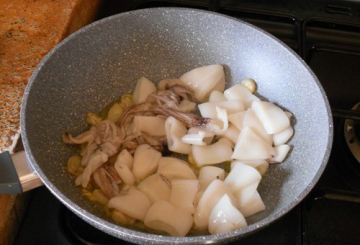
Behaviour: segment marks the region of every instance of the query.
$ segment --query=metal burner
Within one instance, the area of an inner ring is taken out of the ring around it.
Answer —
[[[345,120],[344,129],[344,133],[346,142],[352,154],[359,163],[360,163],[360,141],[359,137],[360,131],[360,122],[355,120],[347,119]],[[360,111],[360,103],[359,101],[351,110],[355,110]]]

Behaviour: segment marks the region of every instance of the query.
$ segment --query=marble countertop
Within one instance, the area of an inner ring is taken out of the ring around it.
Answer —
[[[4,0],[0,2],[0,152],[8,151],[13,154],[20,141],[20,112],[22,96],[28,81],[37,65],[46,54],[63,39],[70,34],[93,21],[100,4],[101,0],[61,0],[56,1],[52,0]],[[15,238],[17,229],[21,221],[21,218],[26,206],[26,202],[31,193],[16,195],[0,194],[0,244],[12,244]]]

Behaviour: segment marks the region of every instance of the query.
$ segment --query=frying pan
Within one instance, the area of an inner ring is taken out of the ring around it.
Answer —
[[[323,89],[314,74],[298,55],[277,39],[265,32],[249,24],[233,18],[211,12],[178,8],[160,8],[139,10],[120,14],[96,22],[78,31],[63,41],[48,54],[39,65],[30,80],[24,95],[21,113],[21,123],[22,137],[28,160],[48,189],[71,210],[88,223],[109,234],[124,240],[141,244],[166,244],[170,243],[187,244],[223,243],[246,236],[265,227],[282,216],[294,207],[307,195],[317,182],[326,165],[332,145],[332,119],[329,104]],[[248,227],[219,235],[197,236],[181,238],[149,234],[125,228],[113,223],[98,206],[83,196],[80,189],[74,185],[74,180],[65,169],[68,158],[77,153],[77,149],[62,142],[61,135],[65,130],[77,135],[86,129],[85,116],[87,112],[98,112],[121,95],[133,91],[137,78],[145,76],[154,81],[170,77],[177,77],[194,68],[212,64],[223,64],[228,87],[250,76],[258,83],[258,95],[293,113],[295,134],[289,143],[293,149],[283,163],[270,166],[259,187],[259,191],[266,205],[266,210],[247,219]]]

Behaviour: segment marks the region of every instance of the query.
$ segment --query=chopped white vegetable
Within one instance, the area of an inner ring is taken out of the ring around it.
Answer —
[[[223,181],[225,177],[225,173],[224,169],[214,166],[205,166],[200,169],[198,178],[199,180],[200,187],[200,191],[202,191],[206,189],[210,184],[212,181],[217,179]]]
[[[113,208],[118,210],[123,213],[131,217],[139,220],[144,221],[146,215],[151,205],[151,202],[145,194],[134,187],[133,187],[128,190],[121,193],[121,195],[115,197],[109,200],[108,205],[109,208]]]
[[[240,190],[235,193],[234,194],[238,202],[240,212],[245,216],[243,217],[248,217],[252,215],[261,211],[265,210],[265,205],[262,200],[257,190],[258,183],[254,183],[254,184],[247,186]]]
[[[211,65],[207,66],[196,68],[184,74],[180,77],[180,80],[184,81],[186,85],[187,85],[194,90],[195,98],[200,102],[207,101],[209,96],[212,91],[218,91],[223,92],[225,87],[225,76],[224,69],[222,65]]]
[[[133,120],[133,124],[135,129],[140,132],[143,132],[151,136],[160,137],[164,136],[166,135],[165,128],[165,119],[161,117],[147,116],[135,116]]]
[[[232,142],[235,144],[231,147],[233,148],[237,141],[238,137],[240,133],[240,130],[236,127],[234,125],[230,124],[230,125],[226,131],[222,136],[223,137],[228,139]]]
[[[284,145],[275,146],[274,149],[275,153],[274,156],[269,159],[269,162],[272,163],[278,163],[283,162],[287,155],[290,150],[290,146],[286,144],[282,144]]]
[[[290,125],[290,121],[288,117],[282,109],[274,104],[270,102],[262,101],[254,101],[251,108],[253,109],[255,113],[262,123],[265,129],[268,134],[274,134],[280,132],[286,128]]]
[[[234,193],[241,189],[254,183],[258,183],[260,181],[262,177],[258,171],[254,168],[248,165],[242,163],[238,161],[235,161],[234,165],[230,172],[227,176],[224,181],[231,189]]]
[[[158,163],[161,157],[161,153],[157,151],[149,145],[147,144],[142,144],[144,145],[139,145],[136,149],[134,156],[133,170],[132,171],[136,179],[141,180],[154,173],[158,167]]]
[[[174,207],[173,205],[168,202],[163,200],[159,200],[152,205],[146,215],[144,222],[145,225],[150,228],[166,232],[172,236],[179,237],[184,237],[188,233],[192,226],[193,222],[193,218],[191,214],[179,208]]]
[[[199,189],[199,180],[195,179],[194,180],[186,179],[179,179],[177,180],[172,180],[171,182],[171,186],[170,203],[176,207],[184,210],[191,214],[195,213],[194,199]]]
[[[178,120],[173,117],[168,117],[165,122],[164,126],[166,134],[168,149],[174,152],[185,154],[189,154],[191,151],[191,145],[186,142],[182,141],[182,137],[187,133],[187,130],[184,124]]]
[[[220,140],[213,144],[205,146],[193,145],[192,148],[192,153],[197,166],[201,167],[201,166],[214,164],[221,163],[226,161],[230,161],[232,159],[231,156],[233,153],[232,147],[232,143],[227,139],[225,138],[221,138]]]
[[[224,194],[220,199],[214,207],[210,214],[208,224],[209,222],[209,231],[212,235],[233,231],[240,228],[247,226],[247,223],[244,217],[240,211],[232,205],[231,201],[228,195]]]
[[[259,136],[248,127],[244,127],[241,131],[235,146],[234,151],[231,157],[232,159],[243,160],[260,160],[267,159],[271,157],[275,154],[274,150],[271,145],[264,140],[264,139]]]
[[[169,201],[170,199],[171,186],[169,181],[164,177],[156,173],[149,176],[140,182],[137,187],[140,191],[144,192],[152,203],[153,203],[159,200],[165,200]]]
[[[253,110],[254,109],[249,108],[246,112],[245,116],[244,117],[242,126],[251,128],[253,132],[254,132],[261,137],[270,145],[272,145],[273,141],[272,139],[272,135],[268,134],[265,129],[262,123],[257,116]]]
[[[230,197],[231,203],[237,208],[237,202],[231,191],[230,187],[222,181],[217,179],[212,181],[210,185],[205,190],[200,199],[196,208],[196,211],[194,215],[194,219],[195,229],[204,230],[208,229],[208,223],[210,214],[214,207],[223,195],[226,194]]]
[[[210,102],[206,102],[198,105],[199,110],[202,117],[207,118],[217,118],[217,113],[216,108],[217,106],[226,110],[227,114],[231,114],[243,111],[245,110],[244,104],[242,100],[231,100],[233,101],[228,101]]]
[[[235,84],[235,85],[229,88],[224,91],[224,96],[229,100],[239,100],[246,101],[248,97],[252,96],[252,94],[244,85],[240,84]]]
[[[208,102],[209,100],[209,102],[213,102],[226,101],[227,100],[223,93],[219,91],[214,90],[214,91],[211,92],[209,98]]]
[[[269,167],[269,163],[265,160],[242,160],[241,162],[245,164],[253,167],[263,176],[268,169]],[[235,165],[236,161],[235,161],[231,163],[231,168]]]
[[[294,132],[294,130],[292,126],[290,124],[288,127],[281,131],[275,134],[273,134],[273,142],[275,146],[278,146],[287,143],[288,141],[292,136]]]
[[[149,94],[150,94],[156,91],[156,87],[155,84],[145,77],[141,77],[137,82],[136,86],[133,93],[133,103],[136,104],[142,103],[145,102],[145,101]]]
[[[187,144],[192,145],[198,145],[202,146],[210,144],[214,136],[214,134],[205,130],[199,130],[195,133],[189,133],[185,135],[181,138],[181,141]]]
[[[228,115],[228,118],[229,122],[240,130],[243,128],[243,122],[246,112],[247,111],[243,111],[241,112],[235,113]]]
[[[172,157],[161,157],[159,161],[159,165],[158,168],[157,173],[162,175],[168,179],[170,180],[179,179],[197,179],[196,175],[192,169],[188,164],[188,163],[180,159]]]

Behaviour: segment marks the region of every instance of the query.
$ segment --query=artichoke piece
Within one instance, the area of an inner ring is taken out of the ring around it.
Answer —
[[[126,94],[122,96],[121,99],[120,104],[122,105],[123,109],[125,109],[133,105],[133,96],[130,94]]]
[[[124,110],[121,104],[120,103],[116,103],[114,104],[113,104],[111,108],[110,108],[108,112],[107,119],[112,122],[115,123],[119,120],[124,111]]]
[[[90,113],[87,113],[87,115],[86,119],[87,123],[91,125],[95,125],[104,120],[103,119],[101,116],[100,116],[92,112],[88,112]]]
[[[82,166],[81,165],[81,157],[79,156],[73,156],[69,158],[67,164],[67,171],[72,175],[76,177],[80,175],[83,171],[84,170]]]

